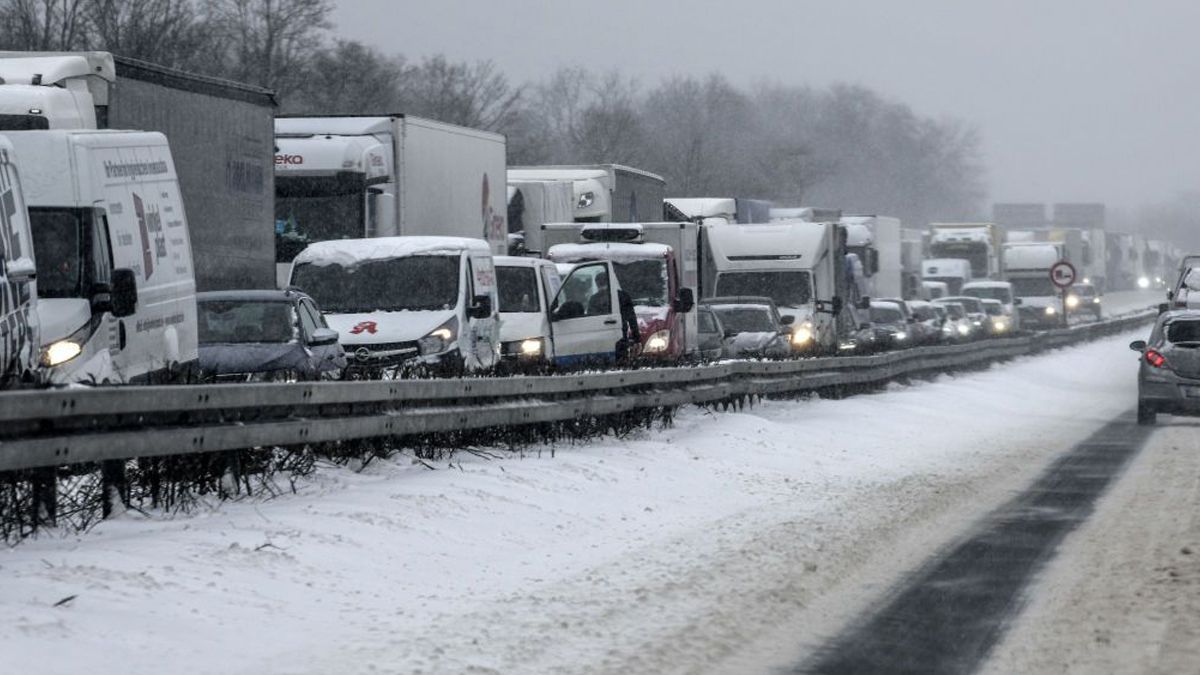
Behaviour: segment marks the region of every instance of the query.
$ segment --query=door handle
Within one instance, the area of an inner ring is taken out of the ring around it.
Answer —
[[[605,326],[606,325],[615,325],[619,322],[615,319],[608,319],[604,321]]]

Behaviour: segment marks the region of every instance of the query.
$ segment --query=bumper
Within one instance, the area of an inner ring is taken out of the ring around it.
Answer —
[[[1200,381],[1170,375],[1159,381],[1141,381],[1139,387],[1139,403],[1158,412],[1186,415],[1200,415]]]

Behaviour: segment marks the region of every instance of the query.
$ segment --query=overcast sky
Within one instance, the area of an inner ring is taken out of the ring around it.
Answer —
[[[909,104],[924,115],[957,117],[976,124],[983,134],[991,197],[996,201],[1101,201],[1125,207],[1164,199],[1177,190],[1200,188],[1200,1],[1062,0],[709,0],[695,1],[609,0],[582,2],[571,0],[429,0],[423,3],[388,0],[339,0],[335,14],[339,35],[412,57],[443,53],[453,59],[492,59],[516,82],[541,78],[561,65],[582,65],[601,70],[619,68],[650,84],[667,75],[721,72],[739,85],[765,81],[819,85],[840,81],[863,84]]]

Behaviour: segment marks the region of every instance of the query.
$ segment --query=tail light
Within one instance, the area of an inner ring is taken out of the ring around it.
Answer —
[[[1155,350],[1151,349],[1146,351],[1144,357],[1147,363],[1153,367],[1158,368],[1162,368],[1165,364],[1166,359],[1163,355]]]

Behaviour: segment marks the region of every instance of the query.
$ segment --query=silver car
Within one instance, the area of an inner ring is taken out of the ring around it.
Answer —
[[[1148,341],[1137,340],[1131,343],[1130,348],[1141,353],[1138,381],[1138,398],[1137,419],[1139,424],[1148,425],[1155,423],[1157,413],[1200,416],[1200,310],[1175,310],[1162,313],[1158,318]]]

